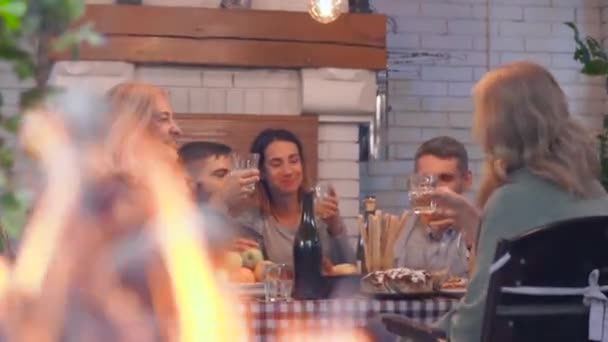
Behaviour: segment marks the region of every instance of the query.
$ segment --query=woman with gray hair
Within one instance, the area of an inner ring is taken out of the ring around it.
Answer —
[[[437,323],[437,327],[445,331],[450,342],[480,341],[486,296],[490,275],[490,270],[498,240],[512,238],[533,228],[553,222],[571,218],[604,214],[608,211],[608,198],[599,181],[599,160],[592,136],[571,117],[565,95],[553,76],[544,68],[536,64],[521,61],[501,66],[487,73],[475,86],[473,92],[474,109],[473,133],[485,152],[484,170],[478,194],[478,205],[482,209],[482,219],[476,246],[474,270],[465,296],[457,308],[445,316]]]

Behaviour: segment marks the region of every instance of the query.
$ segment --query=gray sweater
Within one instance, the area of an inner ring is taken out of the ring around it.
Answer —
[[[525,168],[512,173],[507,184],[501,187],[492,194],[483,210],[480,234],[477,245],[477,249],[475,269],[465,296],[456,308],[447,314],[436,325],[445,330],[451,342],[468,342],[480,340],[488,284],[490,276],[488,267],[492,264],[498,240],[505,238],[512,238],[533,228],[553,222],[570,218],[608,214],[608,197],[598,181],[596,185],[598,197],[591,199],[580,199],[562,190],[552,183],[534,175]]]
[[[276,263],[284,263],[289,265],[293,265],[293,246],[295,235],[299,225],[292,226],[288,226],[278,223],[273,216],[261,216],[259,210],[252,210],[239,215],[236,219],[242,226],[242,236],[256,240],[262,247],[266,259],[270,260]],[[323,251],[323,255],[327,257],[335,264],[355,261],[355,256],[344,228],[342,235],[334,236],[330,236],[327,230],[327,225],[322,221],[317,221],[317,227],[319,231]],[[340,219],[340,224],[345,224]]]

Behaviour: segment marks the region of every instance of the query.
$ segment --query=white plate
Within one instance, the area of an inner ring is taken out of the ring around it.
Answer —
[[[262,288],[264,287],[264,283],[262,282],[257,282],[255,283],[238,283],[236,284],[239,288],[244,289],[256,289],[261,287]]]
[[[236,288],[237,288],[241,295],[256,296],[264,296],[265,294],[264,283],[260,282],[256,283],[252,283],[236,284]]]
[[[440,289],[439,292],[447,294],[459,295],[463,295],[466,294],[466,288],[453,288],[449,289]]]

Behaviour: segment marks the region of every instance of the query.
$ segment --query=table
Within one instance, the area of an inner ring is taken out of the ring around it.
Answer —
[[[250,330],[254,341],[274,341],[284,334],[296,332],[300,330],[311,331],[342,331],[364,327],[369,316],[378,313],[394,313],[403,315],[423,323],[431,323],[448,311],[457,303],[457,299],[438,297],[422,299],[392,300],[384,300],[361,298],[281,302],[269,303],[258,301],[251,301],[243,302],[240,307],[241,313],[247,317]]]

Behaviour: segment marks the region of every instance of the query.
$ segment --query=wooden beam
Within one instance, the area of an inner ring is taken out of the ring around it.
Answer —
[[[116,60],[140,63],[196,64],[205,65],[251,67],[281,68],[329,67],[372,69],[383,69],[386,65],[385,50],[378,48],[369,48],[354,46],[347,46],[305,43],[261,41],[241,41],[214,39],[206,40],[199,40],[159,37],[139,37],[117,36],[108,38],[104,48],[98,48],[86,46],[81,47],[79,59],[88,60]]]
[[[328,24],[321,24],[313,20],[307,13],[282,11],[250,10],[144,6],[88,5],[84,20],[95,21],[95,30],[110,35],[126,35],[195,38],[223,38],[324,43],[378,47],[382,48],[386,46],[386,21],[384,15],[372,14],[343,14],[335,22]]]
[[[101,47],[82,46],[79,60],[114,60],[141,63],[195,64],[199,65],[280,68],[327,67],[354,68],[379,70],[387,68],[385,16],[373,14],[344,14],[334,23],[324,25],[316,22],[306,13],[296,12],[143,6],[113,5],[88,5],[86,14],[81,21],[90,20],[94,22],[96,30],[106,35],[107,43]],[[54,60],[71,59],[70,54],[53,55]]]

